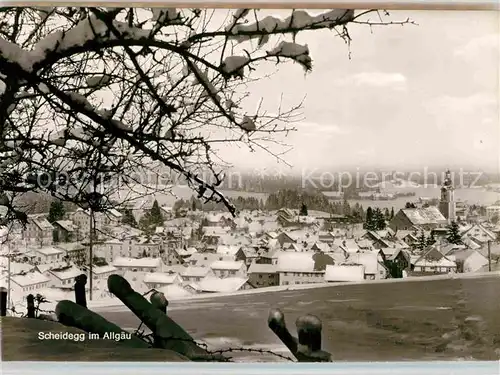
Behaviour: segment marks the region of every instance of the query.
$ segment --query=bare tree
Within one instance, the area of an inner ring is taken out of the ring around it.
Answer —
[[[133,177],[135,172],[168,170],[183,178],[201,198],[223,203],[234,215],[235,207],[218,189],[224,177],[224,162],[216,157],[216,146],[222,143],[241,143],[253,149],[261,148],[280,158],[281,154],[268,147],[268,142],[277,142],[276,134],[292,131],[291,123],[300,119],[300,105],[267,113],[261,105],[250,114],[242,109],[249,96],[247,84],[263,78],[257,75],[259,66],[264,63],[280,64],[290,61],[297,63],[307,72],[313,68],[308,46],[295,43],[297,33],[328,28],[349,44],[350,39],[347,27],[348,23],[393,24],[379,19],[374,23],[365,17],[372,13],[381,17],[379,11],[330,10],[314,16],[304,11],[293,10],[285,20],[263,15],[258,10],[242,9],[231,11],[222,23],[217,24],[214,10],[185,9],[83,8],[30,8],[8,7],[0,9],[0,145],[0,204],[8,208],[4,219],[26,221],[26,213],[16,203],[16,197],[30,191],[47,192],[58,198],[95,211],[105,211],[117,201],[126,199],[115,195],[120,184],[149,185]]]

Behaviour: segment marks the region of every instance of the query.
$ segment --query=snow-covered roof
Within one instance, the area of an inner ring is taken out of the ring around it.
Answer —
[[[328,282],[344,282],[359,281],[364,280],[365,271],[363,265],[327,265],[325,271],[324,279]]]
[[[471,237],[473,237],[478,236],[482,234],[489,238],[491,241],[496,240],[496,235],[492,232],[480,224],[475,224],[462,233],[462,236]]]
[[[86,247],[82,244],[77,242],[72,242],[68,243],[58,243],[55,247],[67,252],[78,251],[86,249],[84,248]]]
[[[117,268],[111,265],[105,265],[103,266],[93,266],[92,269],[92,273],[96,275],[109,273],[117,271]]]
[[[60,220],[55,223],[57,224],[65,230],[69,232],[74,232],[77,228],[75,224],[70,220]]]
[[[144,281],[145,283],[166,284],[172,284],[180,280],[179,274],[175,273],[174,273],[153,272],[155,273],[149,273],[145,276]]]
[[[68,265],[69,264],[65,261],[61,261],[59,262],[55,262],[51,264],[40,264],[36,266],[37,270],[42,273],[44,273],[50,270],[55,269],[62,268]]]
[[[342,249],[349,253],[355,253],[359,251],[360,249],[358,245],[354,239],[347,239],[342,241],[341,245],[339,245]]]
[[[76,267],[72,266],[69,267],[61,270],[50,270],[49,272],[57,278],[61,280],[63,280],[72,279],[84,273],[81,270]]]
[[[231,256],[237,255],[236,254],[241,247],[236,245],[218,245],[216,251],[219,255],[220,254]]]
[[[39,214],[35,215],[30,215],[29,217],[35,225],[39,227],[39,229],[44,230],[52,230],[54,229],[52,225],[45,217],[43,214]]]
[[[217,261],[213,262],[210,266],[211,269],[218,270],[238,270],[244,266],[244,262],[242,261],[234,261],[224,260],[222,261]]]
[[[186,249],[180,248],[176,250],[178,254],[178,255],[183,256],[191,256],[196,253],[197,253],[197,249],[193,247],[189,247]]]
[[[436,224],[442,224],[447,222],[446,218],[442,214],[437,207],[432,206],[425,208],[403,209],[402,211],[405,215],[411,222],[411,223],[415,225]]]
[[[225,293],[229,293],[234,292],[240,290],[243,286],[248,280],[248,278],[237,278],[239,277],[225,278],[223,279],[215,277],[207,277],[198,282],[193,284],[193,287],[199,291],[204,292]]]
[[[29,272],[35,268],[36,267],[32,265],[27,263],[22,263],[11,261],[10,266],[10,271],[11,275],[14,275],[19,274],[24,272],[25,273]],[[7,272],[8,266],[8,258],[4,257],[0,257],[0,269],[2,273]]]
[[[127,267],[148,268],[152,268],[159,267],[161,263],[161,258],[132,258],[118,257],[113,262],[113,266],[118,267]]]
[[[180,273],[182,277],[204,277],[210,272],[210,268],[206,267],[188,266],[190,267],[185,267]]]
[[[249,268],[247,272],[249,274],[253,273],[257,274],[262,273],[276,273],[277,271],[277,267],[276,265],[266,264],[262,264],[252,263]]]
[[[159,291],[163,293],[168,298],[175,298],[188,296],[192,295],[192,293],[188,291],[183,287],[181,285],[175,284],[169,284],[156,289]]]
[[[41,273],[36,271],[21,275],[15,275],[11,277],[11,281],[15,282],[17,284],[22,287],[24,287],[38,284],[48,282],[50,281],[50,279]]]
[[[361,253],[349,254],[346,263],[353,264],[358,264],[364,266],[364,274],[378,274],[378,254],[375,252],[359,252]]]
[[[115,209],[109,209],[106,213],[111,215],[118,219],[122,217],[123,216],[120,212]]]
[[[39,253],[47,256],[51,255],[64,254],[64,251],[51,246],[49,246],[41,248],[34,250]]]
[[[280,252],[277,254],[277,263],[279,272],[314,272],[314,268],[315,262],[313,259],[313,253],[309,252]]]

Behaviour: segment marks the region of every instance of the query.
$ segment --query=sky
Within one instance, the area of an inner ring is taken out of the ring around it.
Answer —
[[[255,104],[262,98],[269,110],[278,105],[282,96],[285,104],[294,105],[304,99],[303,121],[293,125],[298,129],[284,140],[294,148],[283,157],[296,170],[311,168],[335,170],[351,167],[405,169],[440,166],[498,172],[500,155],[499,93],[499,20],[497,12],[465,11],[393,11],[387,20],[399,21],[409,17],[419,25],[369,27],[365,25],[351,25],[349,29],[352,40],[350,48],[331,31],[318,31],[299,34],[295,42],[308,45],[313,62],[313,71],[306,75],[298,64],[291,63],[281,66],[275,75],[248,87]],[[251,153],[244,147],[229,146],[220,150],[220,155],[237,168],[254,169],[285,166],[268,153],[260,151]],[[290,11],[278,10],[273,15],[286,17]]]

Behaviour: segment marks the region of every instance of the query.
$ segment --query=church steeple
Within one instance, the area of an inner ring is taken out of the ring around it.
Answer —
[[[439,204],[439,210],[448,221],[450,223],[456,220],[455,206],[453,181],[451,172],[448,169],[445,174],[441,188],[441,198]]]

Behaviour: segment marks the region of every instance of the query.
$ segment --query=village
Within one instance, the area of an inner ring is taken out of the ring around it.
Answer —
[[[30,215],[26,228],[20,226],[11,230],[2,250],[1,286],[10,289],[9,305],[13,307],[22,305],[28,294],[39,295],[51,301],[73,299],[75,278],[85,273],[89,280],[87,284],[90,301],[108,301],[114,298],[107,290],[107,278],[114,273],[124,276],[138,292],[145,293],[153,289],[163,292],[170,299],[210,293],[232,293],[244,290],[280,286],[350,282],[461,273],[478,273],[500,270],[500,251],[499,238],[500,228],[491,215],[498,215],[499,204],[488,207],[485,217],[468,218],[467,211],[458,210],[451,181],[448,177],[443,183],[438,207],[412,202],[392,215],[390,220],[377,218],[363,224],[349,224],[343,216],[308,209],[304,205],[299,209],[284,208],[272,211],[243,210],[236,217],[224,212],[206,212],[196,209],[161,207],[152,197],[121,212],[115,208],[105,213],[94,213],[92,242],[90,212],[82,209],[65,213],[64,218],[50,222],[51,213]],[[151,230],[146,232],[129,223],[155,219]]]

